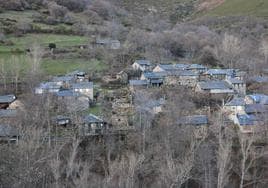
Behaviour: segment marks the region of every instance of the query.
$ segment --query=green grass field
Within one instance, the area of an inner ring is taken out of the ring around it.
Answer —
[[[231,16],[233,15],[238,16],[242,15],[243,16],[247,15],[252,16],[264,17],[268,17],[268,1],[266,0],[226,0],[223,4],[207,12],[204,12],[204,15],[211,16]]]
[[[57,47],[61,48],[66,47],[74,46],[77,45],[88,44],[90,38],[81,36],[66,35],[46,34],[28,34],[22,37],[8,37],[8,40],[12,41],[13,45],[8,46],[4,45],[0,45],[0,53],[4,53],[18,51],[16,50],[23,51],[30,47],[34,44],[38,44],[42,46],[47,47],[49,43],[55,43]]]
[[[88,72],[94,72],[103,71],[107,69],[107,66],[101,62],[96,60],[76,59],[78,58],[74,59],[62,59],[60,60],[44,59],[42,62],[41,66],[43,71],[48,74],[51,75],[62,75],[75,70],[82,70]]]

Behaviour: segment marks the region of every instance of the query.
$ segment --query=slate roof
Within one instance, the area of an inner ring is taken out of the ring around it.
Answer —
[[[87,115],[84,119],[84,122],[87,123],[104,123],[104,121],[100,118],[92,114]]]
[[[63,90],[59,91],[55,94],[59,97],[78,97],[82,95],[78,93],[73,91],[74,90]]]
[[[254,113],[263,113],[268,112],[267,106],[266,108],[264,105],[260,104],[247,104],[249,105],[245,105],[245,112],[249,114]]]
[[[177,77],[182,76],[198,76],[199,74],[194,72],[190,70],[175,70],[177,71],[173,71],[167,72],[168,71],[162,72],[161,72],[163,75],[168,76],[179,76]]]
[[[200,64],[191,64],[186,68],[190,70],[193,69],[206,69],[208,68]]]
[[[132,86],[144,86],[148,85],[148,84],[147,80],[129,80],[129,84]]]
[[[175,66],[174,64],[175,68],[182,70],[184,70],[190,65],[186,64],[175,64]]]
[[[184,125],[197,125],[195,126],[202,125],[207,125],[208,123],[208,117],[205,115],[195,115],[191,116],[187,116],[179,118],[178,123]]]
[[[249,80],[259,83],[267,83],[268,81],[268,76],[254,76],[256,77],[253,77]]]
[[[4,118],[15,117],[17,114],[17,110],[9,109],[2,109],[4,110],[0,110],[0,118]]]
[[[19,136],[19,132],[18,130],[14,128],[9,125],[6,125],[0,124],[0,137],[10,137]]]
[[[256,103],[267,105],[268,105],[268,96],[263,94],[254,94],[252,95],[248,95],[248,97],[249,97]]]
[[[52,82],[70,82],[75,78],[72,76],[57,76],[59,77],[54,77],[52,80]]]
[[[204,74],[213,75],[230,75],[230,76],[234,75],[235,71],[236,70],[230,69],[210,69]]]
[[[241,115],[237,115],[237,119],[238,119],[240,125],[243,126],[251,126],[256,124],[256,122],[254,116],[246,115],[248,114],[245,114]]]
[[[234,78],[229,78],[228,81],[233,84],[242,84],[245,83],[241,80]]]
[[[245,101],[244,98],[233,98],[232,100],[225,104],[225,106],[244,106],[245,105]]]
[[[150,79],[163,79],[167,74],[167,72],[144,72],[143,74],[145,78]]]
[[[39,87],[39,88],[44,89],[59,89],[62,87],[54,82],[43,82],[45,83],[41,83]]]
[[[151,66],[151,64],[149,60],[137,60],[134,62],[142,66]]]
[[[93,82],[80,82],[78,83],[72,84],[72,88],[75,89],[92,89],[93,87]]]
[[[11,103],[15,101],[16,100],[16,96],[12,94],[10,95],[4,95],[0,96],[0,103]]]
[[[200,82],[198,83],[203,90],[219,89],[223,89],[221,90],[228,89],[232,89],[232,88],[227,82],[223,81],[208,81],[204,82]]]
[[[175,71],[179,69],[178,66],[180,65],[172,64],[159,64],[158,66],[164,70],[167,71]]]

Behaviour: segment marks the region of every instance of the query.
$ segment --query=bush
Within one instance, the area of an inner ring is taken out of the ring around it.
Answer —
[[[84,11],[87,6],[87,1],[85,0],[56,0],[57,4],[58,4],[67,8],[71,11],[78,12]]]
[[[56,19],[61,19],[65,17],[68,12],[67,8],[59,5],[56,3],[52,2],[48,4],[48,8],[51,16]]]

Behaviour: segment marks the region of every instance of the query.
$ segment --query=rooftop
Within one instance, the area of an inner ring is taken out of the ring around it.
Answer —
[[[93,87],[93,82],[78,82],[80,83],[76,83],[72,85],[72,88],[75,89],[92,89]]]
[[[225,106],[244,106],[245,105],[245,101],[244,98],[233,98],[232,100],[225,104]]]
[[[204,74],[213,75],[234,75],[235,71],[236,70],[230,69],[210,69]]]
[[[81,96],[79,93],[75,92],[72,90],[62,90],[60,91],[59,91],[55,94],[59,97],[77,97]]]
[[[251,95],[246,95],[249,97],[256,103],[267,105],[268,105],[268,96],[263,94],[255,94]]]
[[[234,78],[229,78],[227,81],[233,84],[242,84],[245,83],[241,80]]]
[[[4,110],[0,110],[0,118],[4,118],[15,117],[17,114],[17,110],[9,109],[2,109]]]
[[[268,76],[254,76],[256,77],[251,77],[250,80],[255,82],[262,83],[267,83],[268,81]]]
[[[4,95],[0,96],[0,103],[11,103],[15,101],[16,100],[16,96],[12,94],[10,95]]]
[[[190,70],[191,69],[206,69],[208,68],[200,64],[191,64],[186,68]]]
[[[137,60],[134,62],[142,66],[150,66],[151,64],[152,63],[148,60]]]
[[[10,137],[19,136],[19,131],[13,127],[9,125],[6,125],[0,124],[0,137]]]
[[[92,114],[87,115],[84,119],[84,122],[87,123],[103,123],[104,121],[100,118]]]
[[[195,115],[191,116],[187,116],[179,118],[178,122],[179,124],[190,125],[207,125],[208,123],[208,117],[205,115]]]
[[[251,126],[256,124],[255,119],[254,117],[246,114],[242,114],[244,115],[237,115],[237,119],[238,119],[240,125],[243,126]]]
[[[41,83],[39,87],[39,88],[44,89],[59,89],[62,87],[54,82],[43,82],[45,83]]]
[[[132,86],[144,86],[148,85],[148,84],[147,80],[129,80],[129,84]]]
[[[143,74],[145,78],[150,79],[163,79],[167,74],[167,72],[144,72]]]
[[[245,112],[249,114],[254,113],[263,113],[268,112],[268,108],[265,106],[261,104],[247,104],[249,105],[245,105]]]
[[[75,78],[72,76],[57,76],[59,77],[54,77],[52,80],[52,82],[69,82],[73,80]]]
[[[232,88],[227,82],[223,81],[207,81],[205,82],[200,82],[198,83],[202,89],[206,90],[217,89],[223,89],[221,90],[228,89],[232,89]]]

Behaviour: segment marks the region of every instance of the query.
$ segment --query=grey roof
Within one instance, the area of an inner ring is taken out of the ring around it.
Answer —
[[[244,106],[245,105],[245,101],[244,98],[233,98],[232,100],[225,104],[225,106]]]
[[[163,79],[167,74],[167,72],[144,72],[143,74],[145,78],[150,79]]]
[[[260,104],[247,104],[249,105],[245,105],[245,112],[249,114],[252,113],[263,113],[268,112],[267,106],[266,108],[264,105]]]
[[[97,38],[96,41],[97,44],[110,44],[111,39],[107,38]]]
[[[11,109],[2,109],[4,110],[0,110],[0,118],[2,118],[15,117],[17,114],[17,110]]]
[[[179,65],[173,64],[159,64],[158,66],[166,71],[175,71],[179,69],[179,68],[176,67]]]
[[[52,80],[52,82],[70,82],[75,78],[72,76],[57,76],[59,77],[54,77]]]
[[[268,76],[257,76],[250,78],[250,80],[255,82],[262,83],[267,83],[268,81]]]
[[[144,86],[148,85],[148,84],[147,80],[129,80],[129,84],[132,86]]]
[[[189,65],[187,64],[175,64],[175,66],[174,64],[175,68],[182,70],[186,69]]]
[[[0,103],[11,103],[15,101],[16,100],[16,96],[12,94],[10,95],[6,95],[0,96]]]
[[[256,103],[267,105],[268,105],[268,96],[263,94],[254,94],[250,95],[246,95],[249,97]]]
[[[62,87],[54,82],[43,82],[45,83],[41,83],[39,87],[39,88],[44,89],[59,89]]]
[[[232,87],[225,81],[208,81],[204,82],[200,82],[198,83],[202,89],[206,90],[217,89],[223,89],[221,90],[228,89],[232,89]]]
[[[10,137],[19,136],[19,131],[13,127],[9,125],[6,125],[0,124],[0,137]]]
[[[142,66],[151,66],[151,62],[148,60],[137,60],[134,62]]]
[[[190,70],[193,69],[199,69],[204,70],[202,69],[206,69],[208,68],[200,64],[191,64],[186,68]]]
[[[65,76],[73,76],[71,77],[79,75],[83,75],[87,74],[83,71],[77,70],[74,71],[69,73]]]
[[[93,87],[93,82],[80,82],[78,83],[72,84],[72,88],[75,89],[92,89]]]
[[[195,115],[191,116],[187,116],[179,118],[178,123],[178,124],[191,125],[207,125],[208,123],[208,117],[205,115]]]
[[[176,71],[168,72],[167,75],[176,76],[198,76],[198,74],[190,70],[178,70],[180,71]]]
[[[59,91],[55,94],[59,97],[78,97],[82,95],[78,93],[73,91],[74,90],[63,90]]]
[[[84,119],[84,122],[87,123],[104,123],[104,121],[100,118],[92,114],[87,115]]]
[[[241,80],[234,78],[229,78],[228,81],[233,84],[242,84],[245,83]]]
[[[240,125],[243,126],[251,126],[256,124],[255,119],[254,117],[246,114],[242,114],[244,115],[237,115],[238,120]]]
[[[235,71],[234,69],[210,69],[204,74],[213,75],[230,75],[230,76],[234,75]]]

